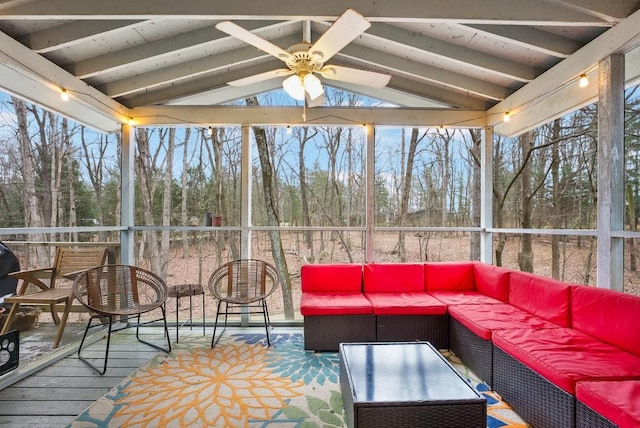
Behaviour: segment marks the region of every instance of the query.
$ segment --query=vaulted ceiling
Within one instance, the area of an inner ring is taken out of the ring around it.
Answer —
[[[639,0],[530,0],[364,1],[305,1],[263,0],[258,2],[195,0],[108,0],[103,2],[82,0],[0,0],[0,88],[100,130],[115,131],[131,116],[140,125],[165,125],[232,123],[289,123],[300,119],[300,107],[286,106],[272,109],[224,106],[243,98],[281,88],[282,76],[241,87],[229,86],[228,82],[283,67],[283,61],[215,28],[219,21],[230,20],[283,50],[303,41],[314,43],[348,7],[367,17],[372,26],[330,58],[327,63],[391,75],[385,88],[371,88],[364,82],[343,82],[321,78],[322,84],[379,99],[381,108],[342,109],[315,106],[306,113],[313,123],[345,120],[398,125],[495,126],[498,133],[513,135],[594,100],[597,95],[597,63],[613,53],[625,53],[627,83],[633,83],[640,75],[640,11]],[[576,80],[585,72],[594,84],[578,90]],[[513,120],[506,124],[501,122],[504,111],[511,111]],[[62,104],[59,93],[64,87],[71,99]]]

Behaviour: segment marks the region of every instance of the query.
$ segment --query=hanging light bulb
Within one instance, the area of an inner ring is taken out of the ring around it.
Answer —
[[[290,135],[292,134],[292,128],[289,124],[286,128],[286,132],[289,136]]]
[[[322,95],[323,95],[324,91],[321,82],[313,73],[309,73],[304,76],[304,88],[308,93],[310,98],[313,100],[317,98]]]
[[[128,121],[128,125],[130,126],[134,126],[135,125],[135,121],[134,121],[133,117],[129,117]]]
[[[579,80],[579,86],[582,88],[587,87],[589,83],[588,78],[586,74],[581,74]]]
[[[302,81],[298,75],[294,74],[288,78],[283,81],[283,88],[288,95],[297,100],[304,101],[305,97],[305,89]]]
[[[61,94],[61,100],[66,101],[70,100],[69,99],[69,95],[66,89],[62,89]]]
[[[213,129],[210,125],[207,129],[207,134],[210,138],[213,134]]]
[[[503,120],[505,122],[509,122],[510,118],[510,114],[508,111],[504,113]]]

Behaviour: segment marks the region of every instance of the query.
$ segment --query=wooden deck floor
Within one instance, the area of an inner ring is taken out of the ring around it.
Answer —
[[[0,391],[0,426],[19,427],[65,427],[95,401],[101,397],[144,363],[157,354],[157,350],[136,340],[134,328],[113,334],[107,373],[103,376],[98,375],[78,359],[75,350],[77,346],[69,346],[64,350],[67,355],[57,356],[52,364],[7,387]],[[82,355],[98,358],[102,358],[105,340],[100,340],[84,350]],[[180,337],[188,335],[202,335],[202,328],[194,327],[192,331],[187,327],[180,330]],[[150,327],[150,338],[155,344],[162,333],[160,328]],[[207,326],[206,334],[210,336],[213,330]],[[174,331],[170,329],[173,344],[175,340]],[[287,332],[303,330],[287,328]],[[10,372],[0,378],[7,376],[15,372]],[[264,331],[262,326],[258,331]]]

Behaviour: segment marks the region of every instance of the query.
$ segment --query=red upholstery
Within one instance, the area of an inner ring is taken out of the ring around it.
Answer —
[[[303,316],[332,315],[351,315],[372,314],[373,310],[370,301],[361,293],[339,293],[341,292],[325,293],[316,292],[312,293],[303,293],[301,298],[300,311]]]
[[[640,357],[636,356],[593,338],[576,330],[565,328],[555,328],[538,330],[532,329],[504,330],[494,331],[492,338],[493,344],[570,394],[575,394],[575,383],[584,380],[603,380],[640,378]]]
[[[474,264],[471,262],[441,262],[439,263],[431,262],[424,263],[425,283],[427,291],[442,290],[454,291],[471,290],[475,290],[474,281]]]
[[[327,292],[331,291],[346,292],[358,292],[362,291],[362,265],[358,264],[310,264],[301,266],[301,290],[304,292]]]
[[[481,293],[503,302],[508,302],[509,296],[509,277],[510,271],[504,268],[485,263],[474,263],[474,275],[475,289]]]
[[[619,428],[635,428],[640,427],[640,380],[629,380],[627,381],[597,381],[579,382],[576,386],[576,398],[596,412],[617,425]]]
[[[388,263],[382,264],[370,263],[364,265],[364,285],[363,287],[365,292],[422,292],[425,290],[424,281],[424,269],[422,264],[414,263]]]
[[[400,293],[365,293],[365,295],[372,303],[374,315],[444,315],[447,311],[447,306],[435,298],[424,292],[402,292]]]
[[[542,318],[546,319],[562,327],[569,327],[570,321],[570,299],[571,285],[554,279],[534,275],[530,273],[516,271],[512,271],[509,276],[509,303],[519,308],[527,311]]]
[[[640,334],[638,330],[638,320],[640,316],[640,298],[610,290],[586,286],[573,286],[572,291],[572,327],[589,335],[627,351],[640,356]]]
[[[558,327],[552,323],[506,303],[498,303],[490,305],[478,305],[472,304],[451,306],[448,308],[450,316],[453,317],[479,337],[485,340],[491,340],[493,332],[497,330],[510,329],[544,329]]]
[[[490,304],[503,303],[501,301],[485,295],[477,291],[431,291],[428,293],[443,303],[447,305],[470,304]]]

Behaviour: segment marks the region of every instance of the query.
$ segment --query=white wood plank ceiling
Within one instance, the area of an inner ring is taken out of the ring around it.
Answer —
[[[357,11],[373,24],[331,58],[327,63],[391,75],[388,86],[379,90],[363,84],[323,80],[322,84],[381,99],[383,107],[362,109],[318,107],[308,109],[309,123],[351,121],[406,126],[495,126],[498,133],[514,135],[596,99],[597,63],[612,53],[626,53],[627,82],[632,84],[639,77],[640,1],[630,0],[458,0],[436,1],[396,0],[392,2],[356,0],[291,1],[131,0],[0,0],[0,88],[100,130],[115,131],[131,116],[138,125],[254,124],[281,124],[300,121],[300,107],[260,109],[227,105],[235,101],[281,87],[282,77],[242,87],[231,87],[227,82],[283,67],[282,61],[217,29],[214,24],[228,19],[284,50],[301,41],[315,42],[348,7]],[[587,88],[577,88],[577,78],[585,72],[593,83]],[[59,91],[67,89],[71,100],[62,104]],[[512,121],[502,124],[503,112],[511,111]]]

